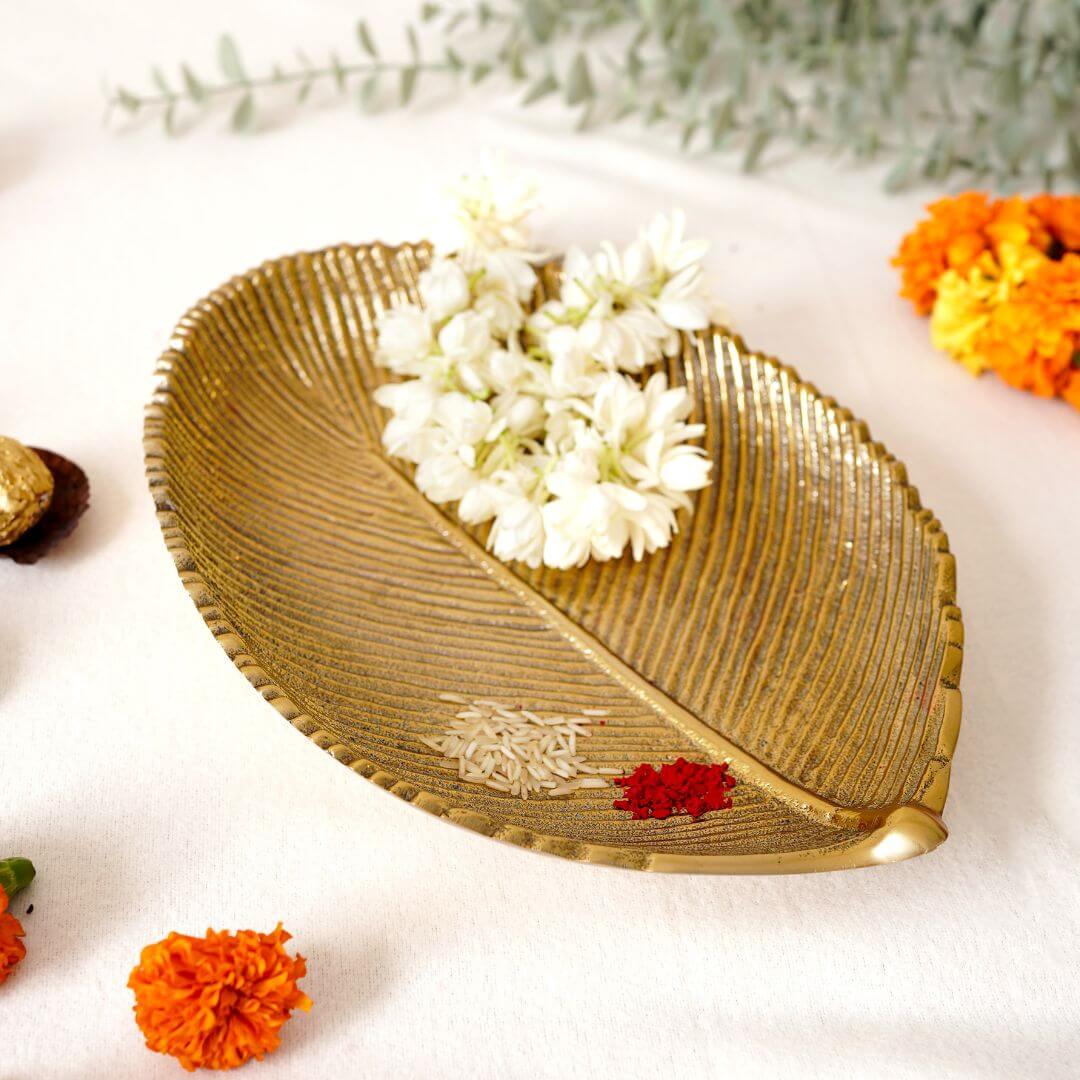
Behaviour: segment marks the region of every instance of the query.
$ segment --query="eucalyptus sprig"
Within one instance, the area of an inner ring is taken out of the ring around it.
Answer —
[[[1012,189],[1034,181],[1047,188],[1080,181],[1080,4],[1077,0],[914,0],[906,5],[872,0],[553,0],[481,0],[463,7],[427,2],[406,30],[406,58],[384,60],[365,21],[359,22],[351,60],[332,50],[320,64],[298,51],[296,62],[250,77],[231,37],[219,41],[220,78],[205,81],[186,63],[171,80],[158,68],[151,72],[155,89],[141,94],[119,86],[110,93],[110,104],[131,114],[160,113],[167,131],[176,132],[181,110],[204,110],[216,102],[227,102],[237,131],[258,127],[257,102],[275,89],[292,91],[299,105],[320,85],[354,97],[365,111],[410,103],[422,79],[435,76],[477,83],[495,75],[508,85],[520,84],[522,107],[550,97],[573,112],[578,130],[635,119],[645,127],[667,129],[683,151],[735,153],[748,172],[766,163],[778,147],[808,148],[858,161],[889,160],[886,189],[898,190],[922,179],[941,184],[950,176]]]

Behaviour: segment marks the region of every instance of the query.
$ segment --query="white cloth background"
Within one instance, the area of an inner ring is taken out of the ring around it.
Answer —
[[[102,127],[101,77],[139,80],[150,62],[189,59],[210,70],[217,31],[231,28],[255,63],[350,42],[357,3],[6,3],[0,94],[0,431],[72,456],[90,473],[94,506],[64,550],[32,569],[0,561],[0,853],[32,856],[40,877],[20,899],[30,957],[0,990],[0,1078],[179,1077],[179,1065],[143,1049],[125,982],[142,946],[169,932],[286,924],[309,963],[313,1012],[289,1022],[281,1052],[250,1070],[260,1078],[621,1076],[991,1077],[1076,1075],[1080,890],[1076,873],[1080,704],[1080,414],[966,373],[930,348],[927,326],[899,298],[887,258],[932,191],[887,198],[874,175],[814,160],[790,161],[760,179],[651,143],[632,130],[573,137],[557,109],[521,114],[511,93],[485,88],[447,96],[423,89],[414,109],[364,118],[350,105],[315,106],[255,137],[231,136],[216,118],[182,139]],[[499,144],[543,178],[545,240],[623,238],[653,210],[677,203],[714,243],[709,263],[736,325],[753,345],[782,357],[854,410],[900,458],[946,527],[956,554],[968,642],[963,674],[964,720],[945,817],[953,836],[933,855],[888,868],[793,878],[657,877],[584,866],[520,851],[436,821],[351,774],[280,719],[232,667],[183,592],[162,543],[142,474],[141,423],[156,358],[185,307],[229,276],[268,257],[336,242],[417,237],[433,183]],[[382,39],[399,43],[397,5],[381,5]]]

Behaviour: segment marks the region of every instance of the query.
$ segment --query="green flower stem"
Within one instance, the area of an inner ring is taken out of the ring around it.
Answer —
[[[11,857],[0,861],[0,887],[10,899],[19,891],[29,885],[35,876],[35,870],[31,861],[21,857]]]

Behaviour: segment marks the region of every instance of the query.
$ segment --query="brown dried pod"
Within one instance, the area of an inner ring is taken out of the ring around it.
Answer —
[[[13,438],[0,435],[0,547],[14,542],[35,524],[45,512],[53,496],[54,480],[48,468],[36,453]]]
[[[39,448],[31,448],[50,473],[53,483],[52,497],[45,511],[35,523],[12,543],[0,547],[0,557],[7,557],[20,564],[31,564],[36,562],[58,542],[70,534],[89,505],[89,481],[80,467],[61,455]]]

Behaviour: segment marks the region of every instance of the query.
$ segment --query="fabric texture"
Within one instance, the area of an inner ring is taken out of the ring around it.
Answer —
[[[0,102],[1,432],[73,458],[91,477],[92,505],[75,535],[35,568],[0,561],[0,854],[32,857],[39,877],[12,907],[25,926],[28,956],[0,991],[0,1080],[174,1077],[180,1066],[143,1048],[126,982],[142,946],[171,932],[286,926],[307,962],[312,1011],[285,1026],[281,1051],[248,1069],[256,1077],[548,1078],[631,1075],[862,1078],[1071,1076],[1078,1038],[1080,743],[1078,416],[1065,405],[1018,394],[991,377],[976,380],[930,347],[926,326],[899,297],[889,257],[934,190],[886,197],[878,173],[801,157],[755,178],[624,128],[579,137],[554,105],[523,114],[513,92],[482,87],[447,95],[422,85],[411,109],[363,117],[351,102],[272,113],[267,133],[232,136],[222,112],[176,141],[152,129],[102,129],[99,79],[139,77],[151,62],[191,61],[209,74],[216,33],[231,29],[253,68],[303,48],[349,47],[358,4],[189,4],[11,6]],[[966,633],[963,724],[945,816],[952,837],[931,856],[876,870],[787,878],[662,877],[588,867],[520,851],[434,820],[350,773],[285,723],[237,674],[185,596],[164,548],[143,477],[140,413],[152,390],[154,363],[185,307],[230,276],[270,256],[346,241],[414,239],[426,231],[433,186],[494,144],[540,174],[544,206],[536,223],[547,246],[625,238],[655,210],[679,205],[713,245],[708,262],[733,324],[751,345],[779,356],[852,409],[900,459],[945,526],[956,554]],[[386,53],[405,50],[398,5],[368,5]]]

